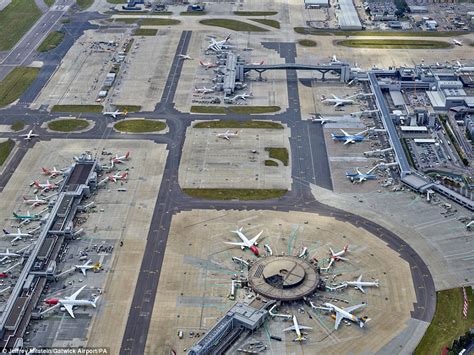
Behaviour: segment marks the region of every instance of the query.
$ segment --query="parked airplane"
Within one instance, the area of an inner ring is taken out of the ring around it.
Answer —
[[[48,200],[44,199],[40,199],[36,194],[34,199],[29,199],[23,196],[23,199],[24,203],[29,204],[33,207],[36,207],[40,205],[47,204],[48,202]]]
[[[358,117],[366,115],[373,113],[379,112],[379,110],[363,110],[365,111],[354,112],[349,114],[353,117]]]
[[[70,296],[63,298],[65,299],[57,298],[50,298],[45,300],[45,303],[52,306],[44,312],[49,311],[58,306],[61,306],[65,308],[72,318],[76,318],[73,311],[73,306],[91,306],[96,308],[96,303],[99,297],[95,297],[93,301],[89,300],[85,300],[77,299],[77,296],[83,291],[86,285],[80,288],[80,289]]]
[[[345,131],[341,129],[340,129],[343,134],[342,135],[333,133],[331,133],[331,137],[333,140],[340,141],[344,141],[344,145],[351,143],[360,142],[366,139],[366,135],[365,134],[371,129],[367,129],[363,131],[354,134],[350,134]]]
[[[228,47],[226,45],[231,36],[230,33],[224,40],[220,41],[216,41],[214,38],[210,38],[210,43],[208,47],[207,46],[207,50],[211,50],[216,52],[220,52]]]
[[[214,63],[206,62],[208,63],[206,63],[202,61],[199,61],[200,65],[206,67],[206,69],[215,68],[219,66],[218,64]]]
[[[222,133],[218,133],[217,132],[216,137],[221,138],[228,140],[233,137],[237,137],[239,135],[239,131],[237,130],[234,132],[230,132],[228,129],[226,132]]]
[[[256,245],[257,245],[257,241],[263,232],[263,231],[259,232],[255,237],[249,240],[243,233],[242,231],[243,227],[242,227],[237,230],[233,231],[232,232],[237,234],[242,241],[243,242],[224,242],[227,244],[240,246],[243,251],[246,248],[250,249],[256,256],[259,256],[259,251]]]
[[[380,281],[376,280],[372,282],[366,281],[362,281],[362,275],[360,275],[356,281],[346,281],[342,283],[351,286],[353,286],[358,289],[362,292],[365,293],[365,291],[363,288],[363,286],[369,287],[376,286],[374,287],[379,287],[379,282]]]
[[[115,111],[109,111],[103,112],[103,115],[106,116],[108,115],[114,117],[112,118],[116,119],[121,115],[126,116],[128,114],[128,110],[120,111],[118,109]]]
[[[39,137],[39,135],[38,134],[34,134],[33,131],[34,130],[31,130],[26,134],[19,135],[19,137],[23,137],[26,140],[30,140],[35,137]]]
[[[336,55],[333,55],[331,59],[331,63],[335,63],[338,64],[342,63],[341,61],[337,59]]]
[[[44,192],[45,192],[56,189],[59,187],[57,184],[50,183],[48,179],[46,182],[47,183],[39,183],[38,181],[34,181],[34,186],[39,189],[40,189]]]
[[[92,264],[92,260],[90,258],[87,262],[81,265],[75,265],[76,270],[77,269],[80,269],[83,275],[86,276],[87,270],[100,270],[101,266],[102,265],[98,262],[94,264]]]
[[[356,172],[346,172],[346,177],[350,179],[353,183],[362,183],[363,181],[370,180],[374,180],[378,177],[374,174],[370,174],[379,166],[374,166],[374,167],[370,169],[367,173],[363,173],[357,168],[356,167]]]
[[[130,152],[127,152],[126,154],[122,156],[118,156],[118,154],[116,154],[116,156],[110,159],[116,164],[119,163],[124,163],[124,161],[128,161],[130,157]]]
[[[323,303],[323,307],[313,306],[313,308],[319,309],[335,313],[335,329],[337,330],[339,326],[342,319],[345,319],[358,323],[361,328],[371,319],[366,316],[360,318],[350,313],[358,309],[366,306],[366,304],[364,303],[358,305],[342,308],[336,306],[330,303]]]
[[[336,121],[332,119],[325,118],[322,116],[318,116],[321,118],[312,118],[312,122],[315,123],[321,123],[321,125],[324,125],[326,123],[332,123],[336,122]]]
[[[342,260],[347,261],[347,258],[343,257],[348,250],[348,245],[345,245],[343,249],[342,250],[338,252],[334,252],[331,247],[330,249],[329,247],[330,253],[330,261],[327,267],[323,268],[320,269],[324,271],[325,271],[329,270],[334,262],[334,261],[338,261]]]
[[[193,60],[193,58],[191,56],[183,54],[178,54],[178,56],[180,59],[187,60]]]
[[[52,170],[50,170],[48,169],[43,167],[42,170],[43,174],[48,176],[52,178],[54,178],[63,173],[64,169],[58,170],[54,166]]]
[[[346,105],[349,105],[354,103],[354,101],[355,100],[351,99],[357,95],[353,95],[345,98],[340,98],[333,94],[331,94],[332,98],[328,98],[323,95],[321,98],[321,102],[334,104],[334,107],[338,107]]]
[[[297,336],[293,341],[303,341],[308,339],[302,334],[301,330],[310,330],[313,328],[312,327],[301,325],[300,326],[295,315],[294,314],[292,319],[293,321],[293,326],[286,328],[283,330],[284,332],[289,331],[295,331]]]
[[[247,98],[249,98],[253,97],[253,93],[251,92],[249,93],[238,94],[233,97],[229,98],[225,98],[224,101],[227,103],[233,103],[239,100],[242,100],[247,101]]]
[[[211,93],[215,91],[213,88],[209,88],[209,89],[203,86],[202,88],[197,88],[197,86],[194,90],[195,92],[199,93],[208,94],[206,93]]]
[[[0,252],[0,257],[4,257],[1,259],[0,258],[0,262],[2,262],[10,258],[11,257],[21,257],[21,255],[13,252],[10,252],[8,248],[7,248],[5,252]]]
[[[4,237],[13,237],[11,243],[13,243],[18,240],[22,240],[24,236],[25,237],[32,237],[32,234],[30,233],[22,233],[20,228],[17,228],[17,233],[13,233],[9,232],[5,229],[3,229],[4,235]]]
[[[27,215],[19,215],[14,212],[13,213],[14,218],[20,220],[38,220],[42,217],[38,214],[33,214],[32,216],[28,210]]]
[[[453,39],[453,43],[456,45],[460,46],[464,46],[463,45],[462,41],[455,39]]]
[[[100,183],[99,181],[99,185],[100,185],[107,180],[112,181],[115,183],[119,180],[124,181],[122,180],[126,180],[128,176],[128,172],[119,172],[115,174],[108,176],[103,180]]]

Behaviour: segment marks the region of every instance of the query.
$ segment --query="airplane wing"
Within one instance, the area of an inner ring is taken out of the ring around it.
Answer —
[[[65,308],[72,318],[76,318],[75,317],[73,310],[73,306],[69,304],[63,304],[61,305]]]
[[[66,299],[71,300],[76,300],[77,297],[82,291],[86,286],[85,284],[84,286],[80,288],[80,289],[70,296],[68,297],[66,297]]]
[[[350,139],[347,139],[344,143],[344,145],[351,143],[355,142],[354,141],[351,137]]]
[[[362,303],[364,304],[361,304],[345,308],[343,310],[350,313],[358,309],[366,306],[366,304]]]
[[[361,183],[365,180],[365,176],[361,176],[360,178],[359,176],[359,181],[357,182]]]
[[[312,327],[299,325],[300,330],[309,330],[314,329]]]
[[[224,242],[224,243],[232,245],[242,246],[246,246],[246,244],[242,242]]]
[[[288,331],[292,331],[296,330],[294,324],[293,326],[283,329],[284,332]]]
[[[80,268],[83,275],[86,276],[86,268],[82,267]]]
[[[339,130],[346,136],[350,136],[347,132],[342,129]]]
[[[332,98],[336,100],[340,99],[336,96],[337,95],[332,94],[331,93]]]
[[[262,231],[258,233],[255,237],[250,240],[249,241],[250,245],[254,245],[263,232],[264,231]]]
[[[342,105],[342,102],[339,101],[335,103],[334,107],[338,107]]]
[[[339,326],[341,321],[342,321],[343,317],[339,312],[336,312],[335,328],[337,330]]]
[[[356,285],[356,289],[357,287],[361,292],[365,294],[365,291],[361,285]]]
[[[338,256],[337,258],[340,260],[348,261],[348,259],[344,257]]]

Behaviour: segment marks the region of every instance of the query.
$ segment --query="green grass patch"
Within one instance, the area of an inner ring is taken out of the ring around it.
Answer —
[[[61,43],[64,38],[65,34],[64,32],[56,31],[52,32],[50,32],[46,38],[44,40],[39,46],[36,50],[40,52],[45,52],[51,50],[55,48]]]
[[[138,112],[141,110],[141,106],[139,105],[115,105],[118,110],[121,111],[134,112]]]
[[[71,22],[70,18],[65,18],[61,20],[61,23],[66,24],[70,23]]]
[[[184,11],[179,13],[181,14],[179,15],[184,16],[200,16],[208,14],[208,12],[206,11]]]
[[[404,151],[409,163],[412,168],[416,169],[414,160],[412,155],[410,152],[406,138],[401,138],[400,140]]]
[[[108,3],[116,5],[122,4],[126,4],[128,2],[125,0],[107,0]]]
[[[265,166],[279,166],[278,163],[272,160],[265,160]]]
[[[133,35],[138,36],[154,36],[157,34],[158,30],[156,29],[150,29],[138,28],[134,33]]]
[[[79,119],[60,119],[62,120],[57,120],[49,122],[47,127],[51,130],[63,132],[70,132],[82,130],[88,127],[89,126],[89,122],[85,120]]]
[[[194,113],[224,114],[230,113],[241,114],[255,114],[272,113],[280,111],[281,108],[278,106],[231,106],[227,107],[221,106],[191,106],[191,112]]]
[[[8,139],[8,140],[1,143],[0,144],[0,167],[5,162],[9,155],[15,145],[15,143],[12,139]]]
[[[284,196],[287,192],[287,190],[279,189],[198,189],[186,188],[182,191],[193,197],[204,199],[217,200],[262,200],[278,198]]]
[[[270,158],[279,160],[285,165],[283,166],[288,166],[289,156],[287,148],[277,148],[271,147],[269,148],[264,148],[266,149],[264,150],[269,152],[269,156]]]
[[[193,125],[193,128],[225,128],[234,129],[250,128],[271,129],[281,129],[285,128],[279,123],[270,121],[247,121],[225,120],[221,120],[219,121],[213,121],[199,122]]]
[[[315,47],[317,46],[317,42],[313,41],[314,40],[304,39],[300,39],[302,40],[298,40],[298,44],[305,47]]]
[[[248,23],[236,20],[228,19],[206,19],[200,21],[201,24],[211,26],[220,27],[236,31],[247,32],[267,32],[268,30]]]
[[[103,109],[103,105],[54,105],[51,110],[51,112],[69,112],[80,113],[84,112],[91,113],[101,113]]]
[[[8,50],[14,47],[14,46],[42,15],[42,13],[33,0],[12,0],[12,2],[0,12],[0,51]]]
[[[390,49],[441,49],[450,48],[451,44],[446,42],[426,40],[411,40],[389,39],[356,39],[352,40],[346,40],[338,41],[337,44],[342,46],[354,48],[367,48]]]
[[[161,26],[172,25],[176,25],[181,23],[181,21],[174,19],[151,18],[150,18],[144,18],[141,22],[140,24],[145,26]]]
[[[49,7],[51,7],[55,2],[55,0],[44,0],[45,4]]]
[[[380,37],[386,36],[384,37],[452,37],[469,34],[469,32],[461,31],[451,31],[447,32],[429,31],[424,32],[418,31],[354,31],[334,30],[330,30],[318,29],[306,27],[294,27],[294,31],[300,34],[316,35],[325,36],[364,36],[371,37],[375,36]]]
[[[138,119],[136,120],[127,120],[121,121],[115,124],[114,128],[122,132],[137,133],[155,132],[160,131],[166,128],[166,124],[163,122],[154,120]]]
[[[77,6],[78,6],[80,10],[85,10],[91,6],[94,2],[94,0],[76,0]]]
[[[437,292],[437,301],[435,314],[431,323],[422,339],[414,352],[415,355],[434,354],[441,354],[444,346],[451,346],[452,341],[460,336],[473,327],[474,321],[474,307],[472,307],[474,300],[472,289],[471,287],[466,287],[466,291],[469,302],[468,315],[467,319],[463,319],[463,293],[461,288],[451,289]]]
[[[278,14],[278,12],[276,11],[234,11],[234,15],[241,16],[272,16]]]
[[[0,83],[0,107],[3,107],[13,102],[19,98],[36,78],[40,70],[39,68],[23,67],[16,67],[13,71],[8,74]]]
[[[20,131],[24,129],[25,125],[24,121],[20,120],[17,121],[16,121],[11,125],[11,129],[14,131]]]
[[[280,22],[276,20],[268,19],[249,19],[249,20],[263,24],[277,29],[280,29]]]

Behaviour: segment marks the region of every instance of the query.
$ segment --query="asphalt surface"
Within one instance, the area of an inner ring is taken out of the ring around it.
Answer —
[[[166,144],[169,152],[150,228],[140,271],[121,346],[121,354],[140,354],[144,351],[169,231],[173,213],[194,209],[216,209],[298,211],[312,212],[357,225],[380,238],[410,264],[417,300],[412,313],[413,318],[430,322],[434,314],[436,298],[433,280],[425,263],[415,251],[394,233],[362,217],[319,203],[311,193],[310,183],[329,189],[333,189],[323,132],[321,126],[301,119],[296,71],[287,71],[287,84],[289,100],[289,107],[287,111],[275,115],[259,116],[259,119],[278,120],[288,125],[291,129],[292,176],[293,180],[291,191],[280,199],[261,201],[214,201],[194,199],[184,194],[178,184],[178,171],[186,129],[195,119],[203,119],[203,116],[181,113],[176,110],[173,102],[182,67],[182,61],[175,57],[173,61],[161,100],[153,112],[139,112],[128,117],[165,118],[169,128],[168,134],[127,135],[127,139],[147,139]],[[26,120],[43,141],[55,138],[82,139],[123,139],[123,135],[115,132],[107,125],[112,120],[99,114],[84,114],[80,116],[97,122],[92,129],[79,135],[48,132],[40,127],[41,123],[66,114],[51,114],[43,110],[31,111],[26,106],[39,92],[74,41],[89,27],[87,20],[93,15],[80,14],[72,16],[73,21],[66,26],[69,36],[66,41],[55,50],[41,56],[45,63],[40,76],[20,99],[20,104],[1,110],[0,124],[10,124],[19,119]],[[29,147],[35,142],[27,143],[23,141],[0,178],[0,190],[4,187]],[[294,43],[264,43],[266,47],[276,50],[287,63],[296,62],[296,49]],[[176,54],[186,53],[192,33],[184,30],[178,43]],[[206,115],[204,119],[228,119],[247,120],[248,116],[233,115]],[[0,133],[0,137],[18,138],[16,133]],[[31,52],[29,60],[37,59],[40,55]],[[5,58],[15,58],[15,53]],[[28,49],[23,49],[24,53],[28,55]]]

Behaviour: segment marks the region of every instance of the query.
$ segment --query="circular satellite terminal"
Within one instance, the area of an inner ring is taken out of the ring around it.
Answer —
[[[319,276],[316,270],[310,263],[303,259],[291,256],[271,256],[260,259],[253,263],[249,271],[249,283],[253,290],[257,293],[271,299],[286,301],[298,300],[313,293],[316,289],[319,280]]]

